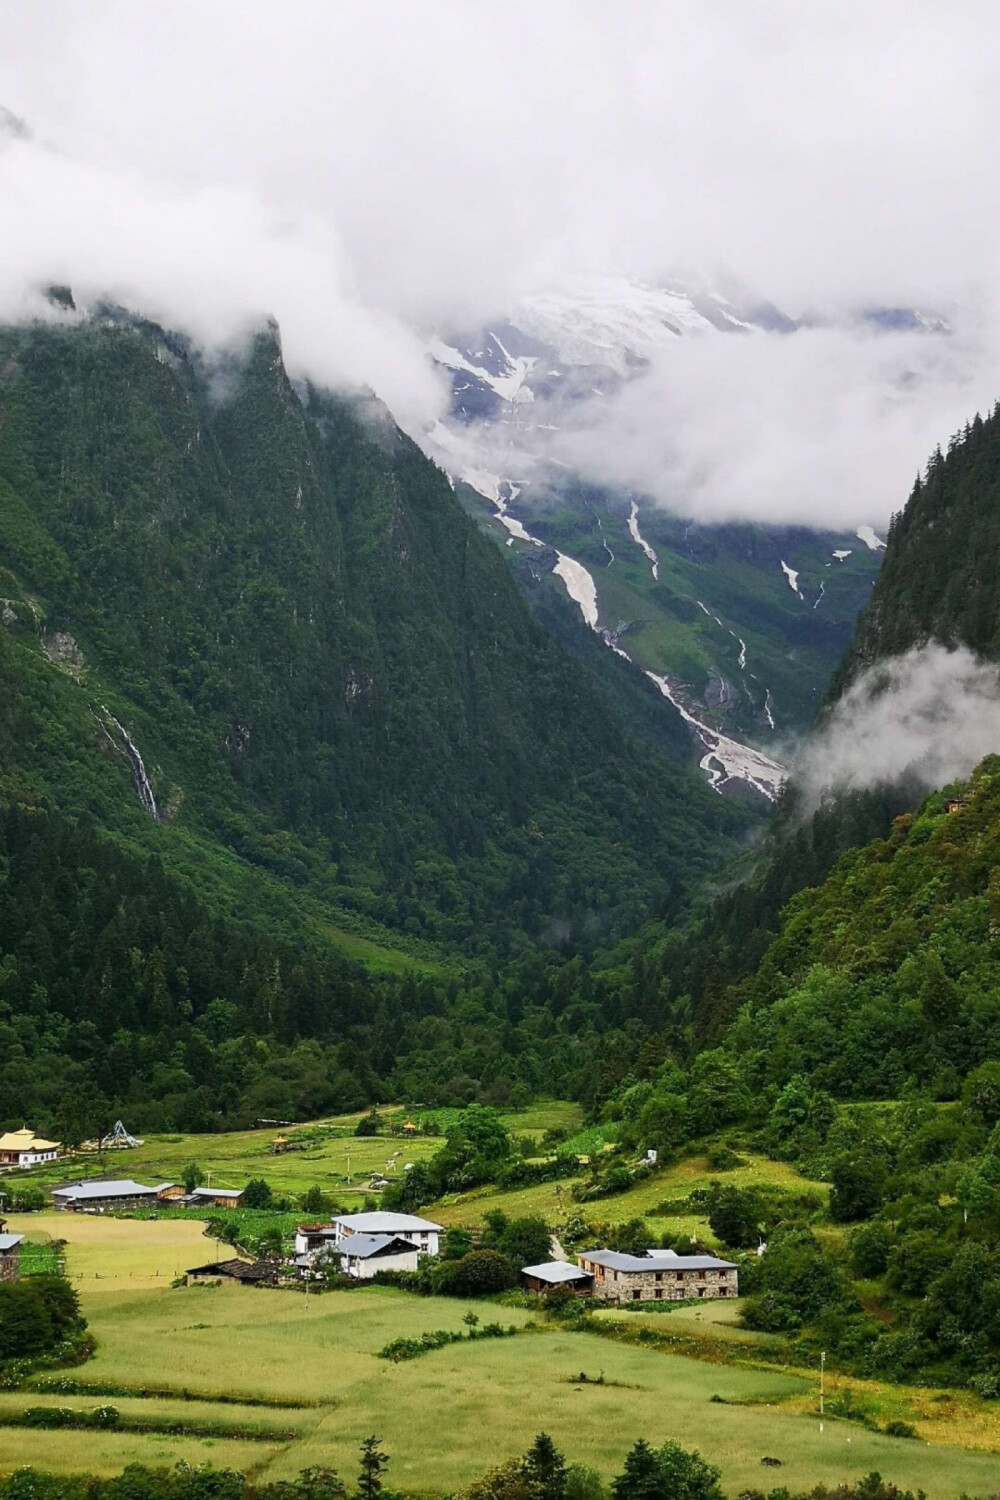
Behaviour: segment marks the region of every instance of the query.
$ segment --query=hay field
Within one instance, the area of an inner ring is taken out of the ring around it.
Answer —
[[[31,1463],[62,1470],[117,1471],[125,1461],[228,1463],[258,1476],[286,1477],[311,1464],[332,1465],[352,1480],[359,1440],[374,1430],[391,1455],[390,1484],[411,1493],[437,1496],[459,1488],[490,1465],[522,1451],[543,1427],[570,1457],[612,1476],[636,1436],[658,1442],[672,1436],[721,1464],[729,1493],[775,1481],[760,1462],[765,1455],[781,1459],[780,1482],[796,1490],[847,1479],[872,1469],[938,1498],[1000,1491],[1000,1456],[950,1445],[954,1425],[942,1423],[935,1445],[869,1433],[857,1425],[827,1420],[822,1434],[812,1412],[814,1389],[810,1375],[754,1365],[701,1361],[550,1326],[529,1327],[531,1313],[521,1308],[497,1308],[494,1315],[523,1329],[514,1339],[461,1342],[397,1366],[376,1356],[388,1339],[435,1328],[459,1328],[470,1304],[372,1287],[311,1297],[244,1286],[172,1287],[154,1271],[190,1242],[163,1243],[159,1232],[191,1232],[187,1221],[141,1222],[59,1215],[57,1229],[68,1237],[69,1274],[103,1264],[108,1274],[80,1281],[81,1299],[99,1345],[95,1358],[68,1374],[95,1387],[93,1397],[73,1397],[74,1406],[112,1401],[124,1411],[217,1416],[241,1428],[295,1429],[295,1438],[278,1442],[99,1432],[1,1430],[0,1467]],[[69,1397],[5,1392],[0,1411],[46,1400],[70,1405]],[[279,1410],[252,1404],[256,1398],[299,1402]],[[570,1382],[582,1369],[605,1384]],[[132,1277],[112,1274],[118,1255]],[[485,1303],[476,1308],[485,1322],[495,1311]],[[128,1388],[121,1396],[100,1394],[114,1386]]]

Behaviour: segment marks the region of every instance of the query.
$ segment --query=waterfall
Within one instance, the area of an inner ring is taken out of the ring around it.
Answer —
[[[120,736],[120,747],[130,764],[134,789],[143,807],[154,819],[158,818],[158,811],[150,782],[146,772],[142,756],[127,731],[106,706],[102,706],[102,713],[105,719],[104,727],[106,732],[110,723]]]

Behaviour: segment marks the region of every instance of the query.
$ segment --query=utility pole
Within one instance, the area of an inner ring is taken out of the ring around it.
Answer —
[[[826,1350],[823,1350],[820,1355],[820,1430],[823,1431],[824,1401],[824,1381]]]

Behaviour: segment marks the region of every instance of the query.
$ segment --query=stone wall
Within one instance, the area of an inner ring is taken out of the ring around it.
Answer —
[[[594,1275],[592,1294],[596,1300],[616,1303],[731,1298],[738,1296],[738,1273],[736,1269],[676,1270],[663,1263],[658,1266],[652,1261],[648,1271],[617,1271],[582,1259],[579,1264]]]
[[[18,1280],[20,1272],[20,1246],[16,1246],[13,1250],[6,1253],[0,1253],[0,1283],[10,1283]]]

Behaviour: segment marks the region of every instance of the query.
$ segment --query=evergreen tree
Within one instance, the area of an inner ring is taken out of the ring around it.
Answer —
[[[525,1455],[523,1463],[525,1475],[537,1500],[566,1500],[567,1469],[564,1457],[556,1448],[550,1436],[541,1431]]]
[[[359,1500],[377,1500],[383,1489],[382,1475],[389,1463],[389,1458],[380,1447],[380,1441],[377,1436],[371,1435],[362,1441],[357,1495]]]

